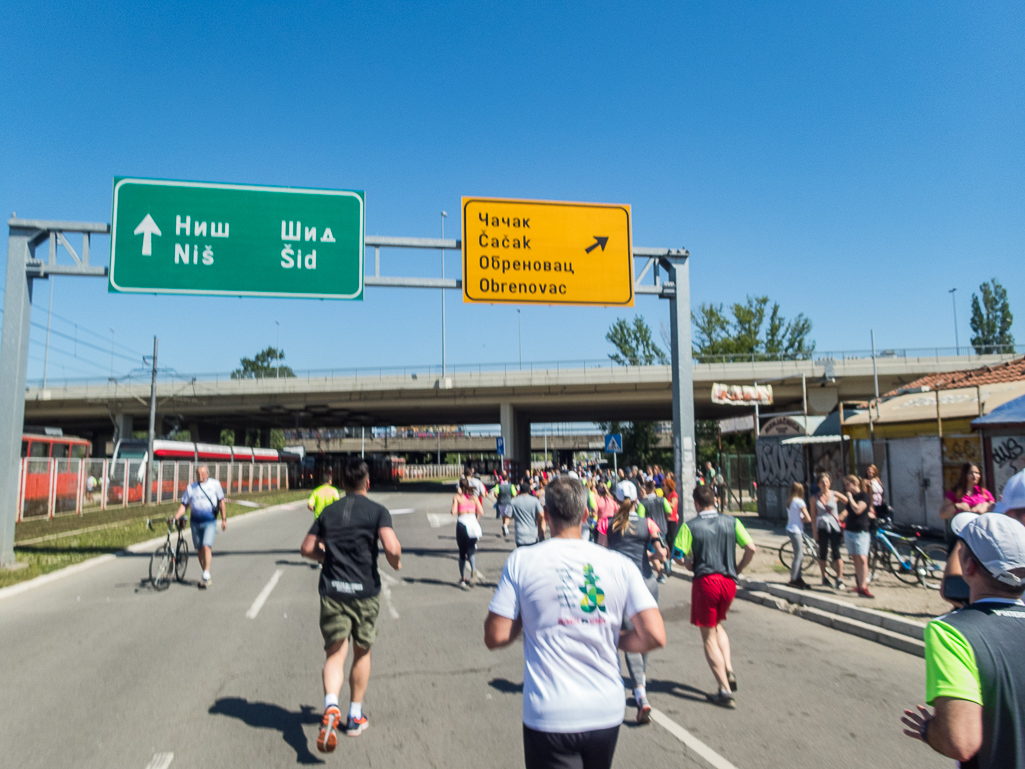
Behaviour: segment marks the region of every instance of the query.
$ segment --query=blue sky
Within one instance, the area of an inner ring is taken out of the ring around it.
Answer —
[[[112,177],[121,175],[366,190],[368,234],[438,236],[443,208],[448,236],[457,237],[462,194],[631,203],[635,245],[689,248],[693,303],[742,301],[747,294],[768,294],[789,317],[801,311],[812,319],[818,350],[865,349],[873,327],[880,348],[954,345],[950,288],[957,287],[960,344],[967,345],[970,293],[990,277],[1002,280],[1019,315],[1025,311],[1020,251],[1025,235],[1025,58],[1025,6],[1013,3],[432,3],[168,3],[119,4],[6,1],[0,39],[0,211],[28,217],[109,222]],[[363,303],[109,295],[102,280],[64,278],[56,281],[54,306],[56,330],[94,343],[106,353],[54,337],[48,376],[108,376],[110,327],[119,349],[114,373],[122,375],[159,335],[162,363],[183,372],[226,371],[279,336],[290,366],[304,368],[430,364],[440,361],[440,298],[438,292],[369,288]],[[524,361],[606,358],[605,330],[617,317],[641,313],[656,330],[667,316],[665,303],[641,297],[633,310],[524,307],[521,314]],[[464,304],[454,291],[447,296],[449,363],[516,361],[517,309]],[[439,274],[439,256],[383,254],[387,274]],[[42,375],[43,332],[34,328],[30,379]],[[49,286],[37,282],[35,321],[45,324]],[[460,255],[448,254],[447,274],[459,274]],[[94,252],[104,259],[109,241],[97,238]]]

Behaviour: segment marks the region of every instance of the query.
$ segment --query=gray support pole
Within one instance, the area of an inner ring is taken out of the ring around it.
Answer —
[[[146,505],[152,504],[152,469],[157,466],[154,460],[154,452],[156,409],[156,388],[158,341],[155,335],[152,362],[151,388],[149,410],[148,435],[145,500]]]
[[[32,251],[37,230],[11,226],[9,231],[2,331],[0,335],[0,566],[11,566],[15,564],[14,542],[19,480],[19,470],[24,416],[33,278],[27,276],[26,267]]]
[[[696,515],[691,494],[695,484],[695,437],[689,272],[688,258],[668,257],[664,262],[675,290],[669,300],[670,310],[674,467],[684,520],[688,520]]]

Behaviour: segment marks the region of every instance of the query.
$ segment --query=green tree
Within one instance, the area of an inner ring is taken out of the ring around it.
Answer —
[[[978,295],[972,294],[971,328],[973,332],[971,342],[976,353],[983,354],[1013,350],[1014,338],[1010,331],[1013,319],[1005,289],[995,278],[980,285],[981,303]]]
[[[610,359],[617,364],[636,366],[642,365],[667,364],[669,355],[654,342],[650,328],[642,316],[635,316],[632,323],[624,319],[617,319],[606,334],[606,340],[616,347],[616,352],[609,354]],[[623,437],[622,463],[644,465],[651,463],[665,463],[668,453],[657,447],[656,423],[651,421],[599,423],[599,427],[606,433],[621,433]]]
[[[723,304],[701,304],[692,315],[695,330],[694,353],[699,356],[749,355],[792,360],[811,359],[816,344],[809,337],[813,323],[801,313],[789,321],[783,316],[779,304],[774,302],[770,309],[768,296],[747,296],[745,303],[733,303],[728,312]],[[763,331],[768,313],[768,325]]]
[[[220,445],[231,446],[235,446],[235,431],[230,429],[222,429],[220,432],[219,441]]]
[[[286,377],[295,377],[293,370],[289,367],[281,363],[285,357],[283,350],[272,347],[268,347],[251,358],[244,357],[240,359],[241,367],[231,373],[231,379],[248,379]]]
[[[606,334],[606,340],[616,347],[616,352],[609,355],[610,359],[617,364],[634,366],[660,364],[667,364],[669,360],[665,352],[655,343],[650,329],[642,316],[635,316],[632,325],[624,319],[617,319]]]

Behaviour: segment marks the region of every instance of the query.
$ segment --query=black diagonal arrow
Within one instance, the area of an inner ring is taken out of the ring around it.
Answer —
[[[609,238],[608,236],[593,236],[596,242],[584,249],[586,253],[591,253],[594,249],[600,246],[602,251],[604,251]]]

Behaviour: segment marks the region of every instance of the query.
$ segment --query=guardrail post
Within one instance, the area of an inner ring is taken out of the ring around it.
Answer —
[[[48,520],[54,519],[56,498],[56,483],[57,479],[56,468],[57,459],[49,458],[48,497]]]
[[[84,481],[85,477],[84,473],[85,461],[84,459],[78,459],[79,464],[78,468],[76,492],[76,512],[80,517],[83,513],[83,505]]]
[[[108,502],[107,498],[109,490],[109,460],[105,458],[103,461],[103,465],[101,487],[101,511],[106,511]]]

